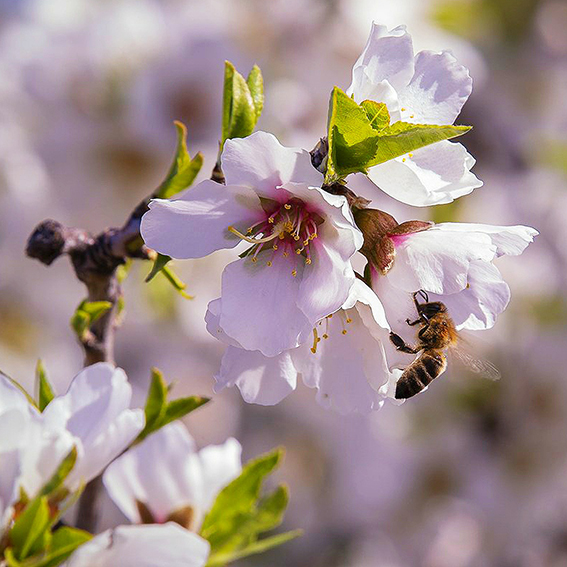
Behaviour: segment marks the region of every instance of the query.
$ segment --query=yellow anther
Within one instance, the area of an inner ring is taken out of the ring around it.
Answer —
[[[283,232],[279,234],[279,239],[282,240],[283,240],[285,236]]]
[[[285,209],[290,210],[292,208],[290,204],[285,204],[284,207]]]
[[[346,335],[347,334],[347,330],[345,329],[343,329],[342,332],[343,335]]]
[[[401,108],[402,113],[404,111],[406,111],[406,108]]]
[[[251,227],[247,229],[247,234],[251,234],[253,230],[253,228]]]
[[[349,316],[348,318],[347,316],[346,321],[347,324],[352,323],[352,320]]]
[[[331,314],[326,317],[329,318],[329,319],[333,317],[333,314]]]
[[[413,153],[409,153],[408,155],[411,159],[413,157]]]
[[[296,277],[297,275],[297,270],[294,269],[291,273],[293,277]]]
[[[253,263],[257,262],[257,258],[256,257],[252,257],[251,260]]]
[[[303,246],[308,246],[309,242],[309,240],[304,240],[303,242]]]
[[[268,222],[273,224],[274,222],[274,217],[271,216],[268,218]]]
[[[413,119],[415,115],[413,114],[409,116],[411,117],[409,118]]]
[[[274,251],[278,250],[278,248],[277,244],[274,244],[272,247]]]
[[[326,333],[323,334],[323,339],[328,339],[329,337],[330,336]]]
[[[302,249],[296,249],[296,254],[300,255],[302,251]]]
[[[404,157],[402,160],[402,162],[406,162],[406,158]]]
[[[284,256],[282,257],[288,257],[289,253],[286,251],[284,251],[282,255]]]
[[[307,258],[306,257],[305,264],[310,265],[312,262],[313,261],[309,258]]]
[[[313,328],[313,337],[314,335],[313,346],[311,347],[311,351],[314,355],[315,354],[317,349],[317,345],[320,339],[319,340],[316,328]]]
[[[294,239],[295,241],[299,241],[300,239],[301,238],[297,235],[294,235]]]
[[[272,265],[272,261],[268,261],[267,264],[268,267],[271,267]]]

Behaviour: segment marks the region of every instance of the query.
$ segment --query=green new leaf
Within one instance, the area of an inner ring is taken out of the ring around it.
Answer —
[[[91,325],[102,316],[110,309],[112,308],[112,303],[105,301],[100,301],[90,302],[84,299],[77,308],[70,321],[71,326],[81,341]]]
[[[472,128],[468,126],[440,125],[417,124],[407,123],[399,121],[379,132],[378,149],[375,156],[367,165],[368,168],[385,162],[437,142],[454,138],[463,135]]]
[[[330,184],[339,180],[350,173],[365,171],[368,163],[375,157],[378,150],[378,133],[372,126],[366,109],[360,106],[350,97],[336,86],[331,93],[328,122],[328,134],[329,150],[325,183]]]
[[[187,130],[184,124],[178,121],[174,122],[177,132],[177,143],[176,154],[165,179],[159,187],[155,194],[155,198],[160,198],[167,199],[172,197],[190,186],[194,181],[202,167],[203,163],[203,155],[199,152],[191,159],[186,145]]]
[[[249,462],[243,469],[240,475],[235,479],[219,493],[211,509],[205,519],[200,534],[207,539],[211,538],[214,534],[222,529],[222,525],[229,522],[232,516],[248,513],[255,505],[258,499],[263,481],[280,463],[284,453],[283,449],[277,449]]]
[[[158,253],[154,261],[152,268],[150,272],[145,279],[146,283],[150,282],[166,265],[167,263],[171,261],[171,257]]]
[[[33,397],[29,394],[25,388],[14,379],[0,369],[0,376],[3,376],[5,378],[23,394],[31,405],[37,408],[38,407]]]
[[[53,475],[40,491],[40,495],[49,496],[62,486],[63,483],[72,470],[76,462],[77,456],[77,451],[76,446],[72,449],[63,460]]]
[[[247,84],[255,107],[256,115],[256,121],[258,120],[262,112],[264,103],[264,88],[263,79],[260,68],[256,65],[254,65],[247,78]]]
[[[380,103],[369,100],[365,100],[360,105],[365,111],[370,124],[372,128],[379,132],[390,125],[390,115],[385,103]]]
[[[61,564],[65,560],[80,546],[94,537],[88,532],[78,529],[64,526],[58,529],[53,533],[48,553],[41,559],[25,567],[54,567]]]
[[[192,397],[179,398],[168,403],[163,417],[161,427],[171,422],[181,418],[202,406],[210,401],[210,398],[198,396],[190,396]]]
[[[45,408],[55,396],[53,389],[48,379],[46,371],[42,361],[39,358],[36,367],[36,380],[38,391],[38,407],[42,413]]]
[[[260,70],[253,68],[249,76],[249,84],[235,68],[232,63],[225,61],[225,68],[223,99],[223,109],[222,128],[221,151],[226,139],[246,137],[252,133],[262,109],[263,103],[263,86]]]
[[[171,260],[171,257],[164,255],[158,253],[151,270],[145,280],[146,283],[151,281],[158,273],[162,274],[174,288],[177,291],[186,299],[194,299],[194,297],[186,293],[187,284],[182,281],[168,264]]]
[[[303,534],[303,530],[294,530],[253,542],[244,548],[234,552],[212,554],[205,567],[220,567],[232,562],[246,557],[264,552],[299,537]]]
[[[20,561],[44,549],[49,542],[50,533],[49,529],[51,524],[50,520],[48,500],[46,496],[40,496],[29,503],[21,514],[16,520],[12,528],[9,533],[9,537],[15,558]]]

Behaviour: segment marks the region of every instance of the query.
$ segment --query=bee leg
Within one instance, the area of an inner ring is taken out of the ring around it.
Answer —
[[[420,315],[422,316],[418,319],[412,322],[411,322],[409,318],[406,319],[406,323],[410,326],[414,326],[421,323],[421,324],[425,324],[429,321],[427,319],[424,315]]]
[[[401,337],[395,333],[390,332],[390,339],[398,351],[410,354],[415,354],[417,353],[422,349],[418,348],[413,348],[406,344],[402,337]]]
[[[420,305],[417,300],[418,295],[423,299],[425,303],[429,303],[429,298],[427,293],[423,290],[419,290],[415,292],[414,291],[413,296],[414,301],[419,312],[419,305]]]

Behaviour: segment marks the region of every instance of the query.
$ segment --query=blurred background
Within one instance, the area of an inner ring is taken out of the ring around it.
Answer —
[[[369,416],[342,417],[316,406],[314,392],[304,387],[273,409],[244,404],[236,390],[224,391],[186,422],[200,445],[220,442],[232,434],[242,442],[246,459],[277,445],[286,445],[288,457],[277,479],[290,484],[291,498],[285,528],[304,527],[306,536],[266,555],[241,562],[241,566],[378,567],[555,567],[567,565],[567,225],[563,217],[567,208],[567,4],[561,0],[95,0],[0,0],[0,368],[31,387],[36,359],[41,356],[60,394],[81,366],[82,355],[67,322],[85,293],[64,258],[49,268],[24,257],[25,240],[37,223],[47,217],[95,231],[121,224],[133,207],[162,181],[175,147],[174,118],[188,125],[190,153],[204,152],[206,161],[200,177],[207,177],[215,161],[219,134],[224,59],[230,59],[244,75],[257,62],[265,75],[266,103],[258,128],[274,132],[284,144],[312,148],[325,130],[328,97],[333,85],[348,87],[351,67],[365,44],[372,20],[392,26],[405,23],[413,35],[415,49],[450,49],[469,69],[476,84],[459,122],[475,126],[463,141],[479,162],[474,170],[486,185],[451,205],[428,210],[411,210],[384,195],[372,203],[403,220],[418,218],[535,226],[542,233],[521,257],[500,259],[499,265],[512,289],[512,301],[493,330],[479,333],[480,353],[501,368],[499,383],[470,378],[451,370],[428,391],[399,407],[389,405]],[[149,266],[137,263],[126,282],[126,320],[117,337],[116,358],[134,384],[136,403],[143,403],[151,365],[161,368],[177,393],[210,395],[223,348],[206,334],[203,317],[208,301],[218,296],[221,270],[233,253],[218,252],[208,259],[175,263],[195,299],[189,302],[176,294],[162,277],[143,285]],[[121,521],[120,514],[108,500],[101,529]],[[365,180],[353,180],[350,187],[364,191]]]

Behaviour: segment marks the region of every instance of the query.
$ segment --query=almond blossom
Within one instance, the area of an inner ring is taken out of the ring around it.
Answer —
[[[173,521],[188,529],[198,531],[206,513],[211,508],[218,493],[241,473],[241,447],[236,439],[230,438],[222,445],[210,445],[197,452],[194,441],[182,424],[174,423],[161,429],[114,461],[106,470],[103,476],[103,482],[111,498],[129,520],[134,523],[161,523]]]
[[[123,371],[105,363],[99,363],[82,370],[71,384],[67,393],[53,399],[41,413],[9,379],[0,374],[0,421],[5,427],[3,440],[0,444],[3,472],[0,482],[1,505],[4,509],[15,502],[21,487],[31,498],[46,484],[66,456],[74,447],[77,451],[77,459],[74,467],[65,481],[65,486],[72,491],[95,477],[118,455],[123,451],[142,429],[144,424],[144,414],[142,409],[129,409],[131,388]]]
[[[390,31],[383,25],[373,24],[370,36],[363,52],[355,64],[352,73],[352,82],[347,91],[359,103],[366,99],[387,104],[392,123],[399,121],[423,124],[446,125],[453,124],[472,91],[472,80],[466,68],[459,64],[450,52],[421,51],[414,56],[412,39],[405,26],[399,26]],[[368,177],[378,187],[392,197],[404,203],[415,206],[425,206],[448,203],[459,197],[470,193],[483,184],[470,170],[476,162],[461,143],[441,141],[368,169]]]
[[[174,200],[154,199],[142,220],[141,233],[147,245],[161,253],[177,258],[199,258],[223,248],[233,248],[243,241],[249,246],[240,259],[228,265],[222,274],[222,307],[219,317],[219,328],[244,348],[259,351],[270,357],[306,342],[316,322],[337,310],[347,298],[355,277],[349,260],[362,245],[362,235],[355,225],[345,197],[330,194],[321,189],[322,177],[312,166],[309,153],[304,150],[283,147],[273,135],[258,131],[247,138],[227,140],[222,156],[222,165],[227,185],[204,181]]]
[[[266,357],[261,352],[245,350],[218,330],[218,323],[221,299],[211,302],[207,316],[207,325],[210,332],[229,345],[222,361],[219,373],[215,376],[217,392],[226,387],[237,385],[246,402],[267,405],[277,404],[297,387],[297,376],[301,376],[306,386],[317,389],[317,401],[326,408],[332,408],[342,414],[356,412],[367,413],[380,407],[382,398],[377,391],[389,377],[384,347],[389,341],[389,327],[382,304],[369,287],[357,279],[341,309],[318,322],[312,330],[313,338],[312,342],[284,352],[274,357]]]
[[[163,525],[121,526],[106,531],[98,535],[75,551],[65,565],[70,567],[204,567],[209,555],[210,547],[208,542],[195,534],[184,529],[174,523],[168,523]]]

